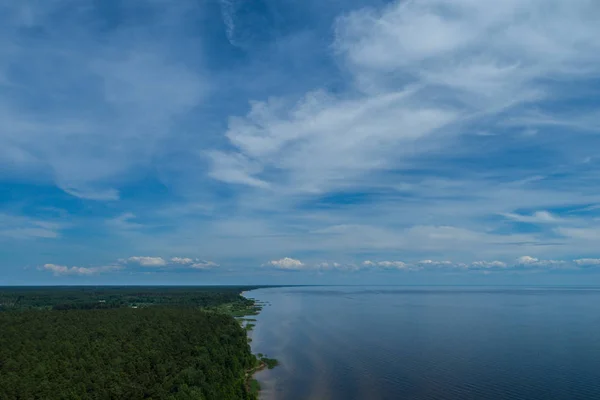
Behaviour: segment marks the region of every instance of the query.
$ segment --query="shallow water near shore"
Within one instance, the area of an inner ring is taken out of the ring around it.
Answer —
[[[268,303],[257,317],[256,325],[251,335],[253,352],[266,354],[280,361],[281,366],[255,374],[262,387],[261,400],[337,399],[414,399],[418,400],[449,399],[600,399],[600,288],[484,287],[387,287],[297,287],[261,289],[245,293],[249,297]]]

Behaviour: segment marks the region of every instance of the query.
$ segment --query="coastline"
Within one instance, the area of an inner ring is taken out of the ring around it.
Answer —
[[[245,318],[258,315],[266,304],[256,299],[247,296],[250,291],[243,291],[239,294],[246,299],[252,301],[252,312],[239,318],[242,327],[246,332],[248,342],[251,348],[252,353],[256,360],[256,365],[246,372],[246,386],[248,393],[254,396],[257,400],[260,398],[261,386],[260,382],[255,378],[255,374],[266,369],[273,369],[278,365],[278,361],[276,359],[272,359],[261,353],[255,353],[251,346],[252,340],[251,333],[255,325],[256,319],[252,318]]]

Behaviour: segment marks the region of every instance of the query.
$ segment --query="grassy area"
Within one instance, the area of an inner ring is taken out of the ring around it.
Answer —
[[[218,305],[218,306],[208,308],[214,311],[230,315],[236,318],[241,318],[249,316],[258,315],[263,306],[257,304],[252,300],[241,297],[238,300]]]
[[[258,398],[258,395],[261,389],[260,383],[255,379],[251,379],[248,386],[248,390],[251,396]]]

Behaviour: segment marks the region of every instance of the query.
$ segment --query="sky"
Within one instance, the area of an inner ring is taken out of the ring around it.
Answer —
[[[600,3],[596,0],[293,0],[0,0],[0,285],[127,284],[535,284],[559,285],[600,284],[600,83]]]

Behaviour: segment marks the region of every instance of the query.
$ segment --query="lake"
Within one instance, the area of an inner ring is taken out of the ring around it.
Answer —
[[[422,400],[445,399],[528,399],[600,399],[600,288],[484,287],[297,287],[261,289],[245,293],[248,297],[268,302],[259,315],[252,336],[252,350],[278,359],[282,365],[256,375],[263,388],[261,399],[297,400],[302,399],[411,399]]]

